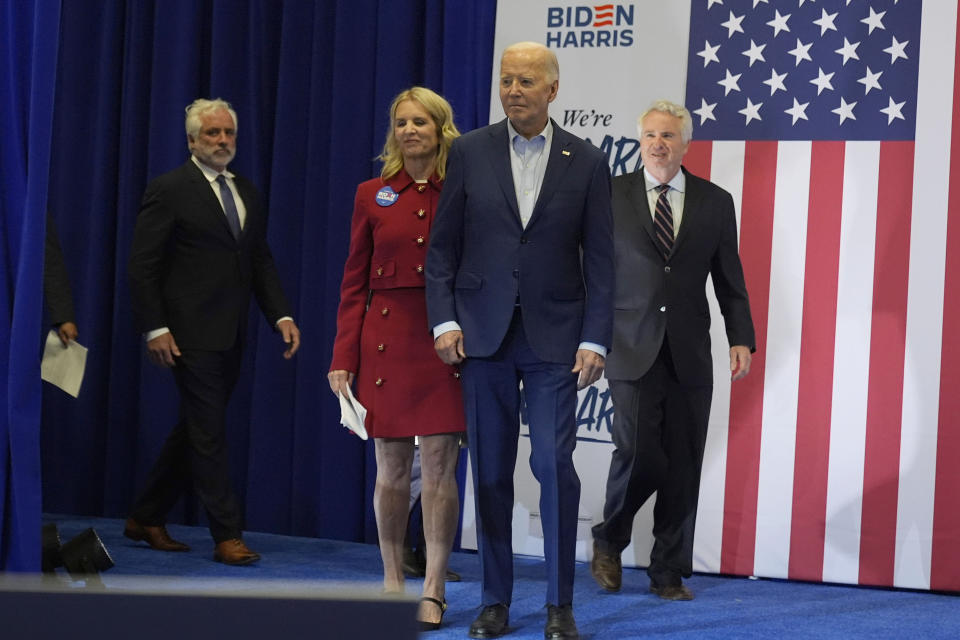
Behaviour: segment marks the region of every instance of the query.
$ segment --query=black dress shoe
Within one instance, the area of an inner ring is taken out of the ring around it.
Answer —
[[[619,554],[608,553],[600,549],[596,541],[593,542],[593,556],[591,562],[591,573],[598,585],[607,591],[616,592],[620,590],[622,581],[622,566],[621,559]]]
[[[486,606],[472,623],[469,630],[469,637],[481,639],[488,638],[495,638],[504,634],[507,630],[508,625],[509,609],[507,605],[498,603],[493,605]]]
[[[555,605],[548,605],[547,622],[544,631],[545,638],[552,640],[556,639],[571,640],[578,640],[580,637],[574,618],[571,604],[559,606]]]

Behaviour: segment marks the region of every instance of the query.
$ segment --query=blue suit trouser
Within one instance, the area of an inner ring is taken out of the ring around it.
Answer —
[[[576,442],[576,375],[571,372],[572,365],[546,362],[539,359],[528,344],[518,309],[498,352],[487,358],[468,358],[462,367],[464,399],[475,496],[478,548],[481,564],[483,605],[510,604],[513,584],[512,516],[514,501],[514,477],[519,435],[521,402],[519,386],[523,382],[531,444],[531,468],[540,485],[540,511],[544,540],[544,553],[548,584],[546,603],[557,605],[572,604],[580,485],[572,457]]]

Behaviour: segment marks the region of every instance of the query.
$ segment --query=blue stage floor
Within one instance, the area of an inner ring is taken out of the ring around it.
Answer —
[[[648,579],[642,570],[625,569],[623,591],[609,595],[596,586],[585,563],[576,565],[575,615],[583,640],[655,637],[685,638],[960,638],[960,600],[957,596],[922,592],[696,575],[687,582],[697,597],[693,602],[665,602],[648,592]],[[212,561],[212,542],[205,528],[170,525],[170,534],[194,547],[190,553],[159,553],[122,537],[123,522],[112,519],[47,516],[45,520],[57,522],[63,542],[88,527],[95,527],[117,566],[101,575],[106,588],[124,589],[122,576],[165,576],[192,588],[226,589],[236,580],[316,582],[318,587],[380,592],[381,566],[376,546],[260,533],[245,533],[247,544],[263,556],[261,563],[245,567],[229,567]],[[515,587],[508,639],[523,640],[542,639],[545,616],[542,560],[523,557],[515,558]],[[475,553],[455,553],[450,566],[464,577],[462,582],[447,584],[448,609],[442,629],[421,636],[433,640],[466,638],[468,626],[480,609],[479,562]],[[419,595],[420,583],[410,579],[407,589],[411,596]]]

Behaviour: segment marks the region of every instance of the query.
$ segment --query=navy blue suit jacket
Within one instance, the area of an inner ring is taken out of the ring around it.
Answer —
[[[464,333],[464,346],[468,357],[486,357],[497,351],[510,324],[518,299],[521,306],[524,330],[531,348],[542,361],[573,364],[579,343],[588,342],[611,347],[614,280],[612,224],[609,169],[604,155],[595,147],[558,127],[554,121],[552,145],[540,194],[526,228],[521,225],[511,167],[507,124],[505,120],[458,137],[450,151],[446,177],[431,234],[426,267],[426,289],[429,321],[432,328],[446,321],[458,321]]]

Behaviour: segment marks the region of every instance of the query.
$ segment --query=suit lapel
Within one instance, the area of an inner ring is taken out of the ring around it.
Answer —
[[[642,166],[632,174],[633,180],[629,194],[629,198],[633,206],[635,216],[638,220],[640,226],[652,242],[657,254],[662,256],[659,244],[656,237],[648,199],[645,177]]]
[[[191,160],[187,160],[191,185],[202,204],[201,214],[209,219],[215,219],[217,224],[231,241],[235,241],[222,207],[211,187],[210,183],[200,169]],[[245,205],[247,201],[245,197],[244,201]]]
[[[551,118],[551,123],[553,127],[553,136],[543,182],[528,225],[532,225],[540,215],[541,211],[545,208],[561,185],[563,177],[574,156],[574,152],[570,148],[574,141],[571,135],[557,126]]]
[[[681,167],[685,177],[685,185],[684,200],[681,224],[674,245],[672,256],[678,252],[685,240],[690,234],[690,229],[696,224],[696,220],[701,210],[701,202],[703,194],[697,183],[685,168]]]
[[[510,151],[510,143],[505,119],[488,130],[490,136],[488,153],[494,173],[505,198],[518,222],[520,221],[519,209],[516,197],[516,191],[513,179]]]

